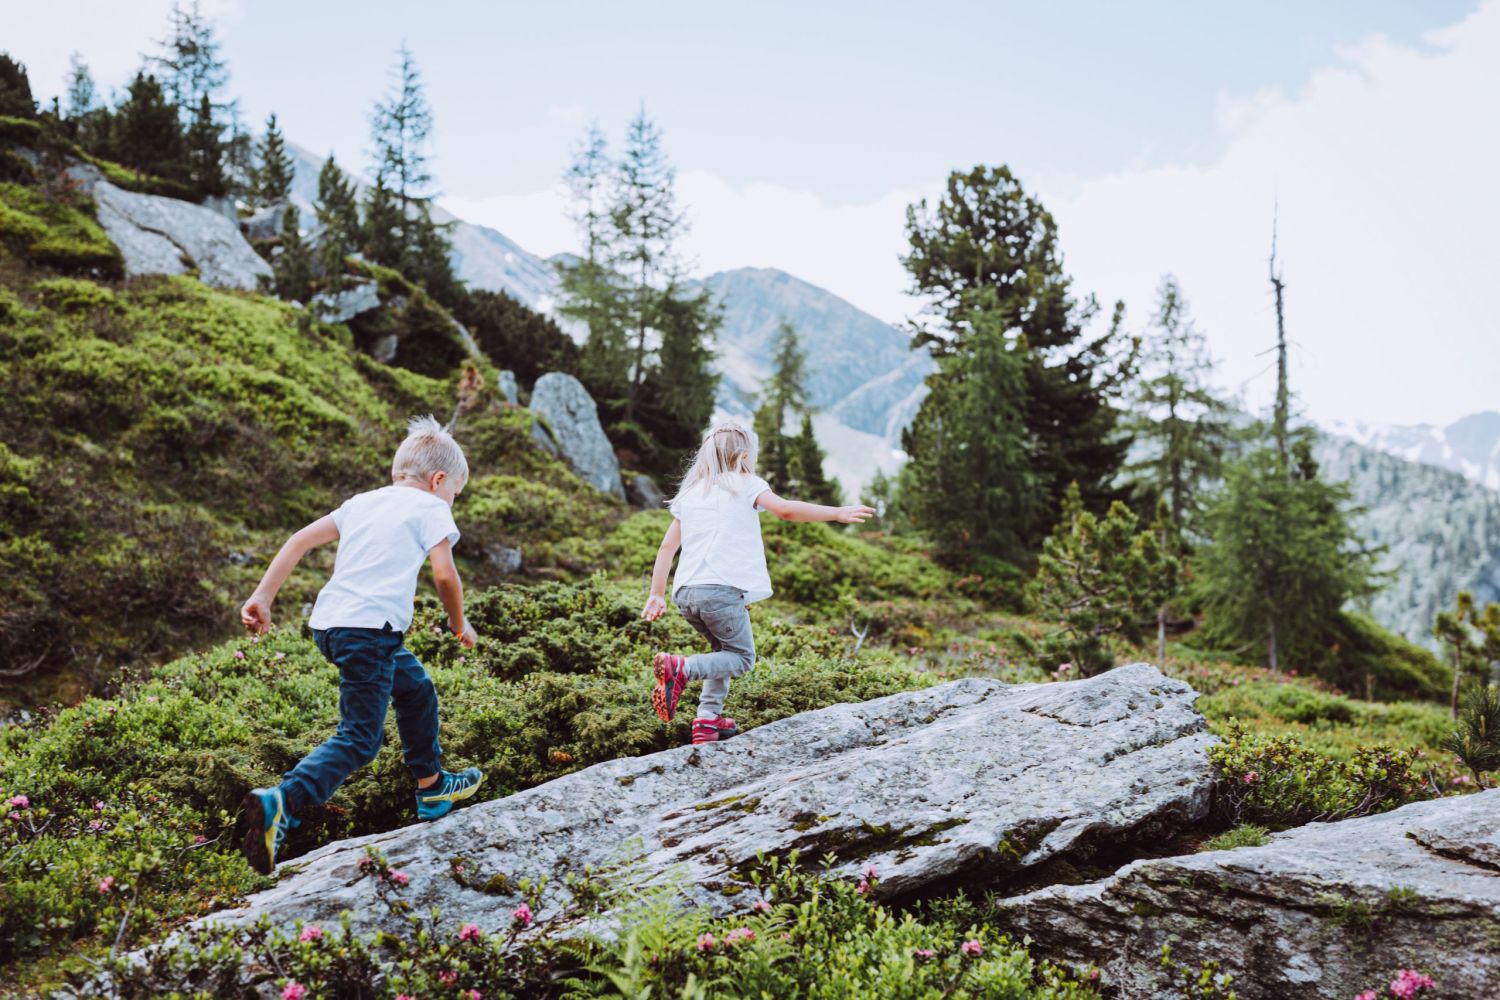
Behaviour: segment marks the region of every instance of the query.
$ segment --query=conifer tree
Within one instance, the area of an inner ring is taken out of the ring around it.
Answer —
[[[1458,716],[1460,695],[1464,679],[1471,678],[1486,684],[1489,678],[1485,676],[1492,663],[1500,662],[1500,604],[1488,603],[1482,611],[1476,605],[1471,591],[1460,591],[1456,597],[1454,610],[1438,612],[1431,633],[1445,649],[1451,650],[1454,673],[1450,709],[1454,719]]]
[[[369,260],[389,266],[400,259],[402,254],[400,209],[394,196],[382,179],[378,178],[367,193],[364,209],[364,219],[361,229],[363,253]]]
[[[255,194],[260,203],[267,206],[279,204],[287,200],[290,193],[294,169],[275,115],[268,115],[264,135],[257,149],[259,164],[256,174]]]
[[[0,115],[23,118],[36,118],[37,111],[25,66],[14,59],[8,53],[0,52]]]
[[[317,203],[315,209],[319,230],[316,252],[317,270],[323,275],[327,287],[336,291],[343,287],[347,257],[358,250],[360,235],[360,219],[355,186],[330,155],[320,171]]]
[[[309,298],[313,269],[312,255],[300,230],[300,212],[294,204],[287,203],[283,212],[279,245],[272,259],[272,267],[276,294],[283,299],[305,302]]]
[[[1197,591],[1206,609],[1205,631],[1217,643],[1264,644],[1268,666],[1279,671],[1288,662],[1315,662],[1345,602],[1373,594],[1377,578],[1372,564],[1376,553],[1362,546],[1345,509],[1351,495],[1347,485],[1321,482],[1305,436],[1292,445],[1296,461],[1288,475],[1275,449],[1260,449],[1226,467],[1224,487],[1203,516],[1210,540],[1194,557]]]
[[[606,397],[623,399],[627,390],[629,348],[623,323],[622,280],[612,267],[614,234],[608,203],[613,166],[608,156],[607,141],[596,123],[591,125],[577,148],[564,178],[570,197],[569,215],[578,230],[582,242],[581,253],[559,264],[561,299],[559,313],[582,324],[588,329],[581,362],[584,382],[603,390]]]
[[[158,42],[160,53],[151,59],[167,97],[178,112],[185,128],[200,114],[200,106],[206,96],[212,105],[215,94],[228,82],[227,64],[219,57],[220,44],[214,34],[212,23],[203,14],[198,0],[185,5],[179,0],[175,0],[169,15],[168,37]]]
[[[842,504],[842,492],[837,481],[829,478],[824,471],[823,465],[826,455],[816,440],[810,411],[803,409],[800,434],[787,442],[789,453],[789,465],[797,498],[811,502],[837,506]]]
[[[90,70],[76,50],[70,56],[70,68],[68,76],[66,118],[71,122],[80,122],[98,107],[97,91]]]
[[[662,133],[642,108],[627,126],[624,150],[617,166],[611,216],[614,238],[611,264],[628,283],[623,299],[625,328],[629,331],[629,379],[622,419],[633,421],[648,367],[649,332],[658,325],[664,287],[673,284],[681,271],[673,244],[686,231],[685,220],[675,201],[675,173],[662,149]]]
[[[722,320],[722,311],[706,289],[692,294],[673,285],[663,290],[657,313],[660,341],[656,365],[650,370],[636,417],[647,431],[653,434],[666,450],[659,465],[675,469],[681,464],[679,459],[697,446],[713,414],[715,392],[719,376],[713,370],[714,353],[710,344]]]
[[[1084,509],[1080,490],[1074,484],[1065,496],[1061,519],[1041,550],[1031,598],[1043,617],[1060,623],[1060,629],[1041,644],[1048,667],[1067,663],[1082,676],[1091,676],[1114,666],[1104,639],[1114,634],[1137,646],[1144,641],[1146,628],[1180,584],[1181,566],[1175,555],[1160,541],[1160,526],[1147,526],[1143,531],[1134,512],[1120,502],[1113,503],[1103,519]]]
[[[1125,467],[1140,508],[1150,509],[1159,498],[1166,502],[1173,536],[1178,539],[1201,511],[1201,489],[1205,483],[1217,480],[1233,435],[1228,406],[1216,397],[1208,382],[1214,367],[1204,338],[1187,317],[1186,304],[1175,276],[1167,275],[1159,284],[1157,307],[1142,358],[1142,373],[1136,385],[1133,415],[1127,426],[1143,449],[1145,457]]]
[[[124,165],[142,173],[183,180],[185,163],[184,142],[176,111],[167,100],[158,81],[144,72],[138,72],[129,87],[126,99],[117,111],[114,136],[111,145],[112,155]]]
[[[214,119],[214,114],[209,95],[203,94],[200,98],[198,111],[187,133],[185,141],[190,181],[202,195],[219,198],[227,193],[229,184],[224,170],[221,136],[223,129]]]
[[[760,464],[763,475],[773,490],[790,492],[794,489],[792,463],[793,448],[786,427],[789,414],[807,410],[807,395],[805,354],[801,349],[795,327],[783,319],[772,337],[772,373],[761,385],[762,403],[754,415],[754,429],[760,442]]]
[[[928,395],[901,440],[910,459],[899,474],[898,493],[911,522],[931,538],[942,558],[953,563],[974,564],[996,558],[1017,563],[1026,560],[1039,525],[1044,523],[1045,492],[1034,464],[1025,410],[1029,348],[1024,337],[1008,337],[1003,312],[992,308],[965,308],[964,350],[942,352],[937,357],[938,370],[927,377]],[[992,298],[997,294],[991,288],[968,294]]]
[[[925,200],[908,208],[907,233],[911,252],[902,260],[912,278],[912,292],[929,299],[931,322],[918,327],[915,346],[927,346],[938,361],[957,360],[929,379],[930,392],[922,406],[934,411],[912,443],[956,442],[964,434],[954,427],[970,420],[986,421],[1010,440],[983,443],[1004,461],[972,464],[968,474],[978,477],[976,488],[1003,497],[1021,519],[1007,532],[996,529],[987,513],[934,496],[913,502],[912,515],[923,530],[958,541],[966,534],[1000,546],[979,553],[1023,560],[1045,538],[1069,484],[1078,482],[1086,508],[1098,508],[1116,495],[1115,480],[1129,442],[1116,431],[1117,413],[1112,403],[1133,363],[1133,352],[1120,358],[1122,309],[1118,306],[1107,333],[1085,340],[1084,327],[1099,311],[1093,299],[1076,302],[1062,264],[1055,223],[1043,206],[1026,192],[1006,167],[982,167],[950,175],[944,196],[932,207]],[[1010,368],[1019,362],[1020,384],[1008,378],[1000,423],[960,411],[956,399],[975,395],[959,374],[973,368],[980,348],[991,362]],[[931,485],[967,490],[928,461],[918,475]],[[926,515],[963,521],[972,514],[986,523],[960,524],[952,529],[928,520]],[[907,449],[914,462],[925,462],[919,451]]]

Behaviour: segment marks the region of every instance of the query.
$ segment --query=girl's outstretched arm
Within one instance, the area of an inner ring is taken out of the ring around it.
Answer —
[[[653,570],[650,594],[641,616],[648,621],[654,621],[666,610],[665,591],[672,563],[681,544],[681,523],[675,518],[665,534],[656,557]]]
[[[767,489],[756,498],[757,505],[771,512],[783,520],[803,522],[818,521],[838,522],[846,524],[863,522],[876,513],[874,508],[864,505],[830,506],[782,498]]]

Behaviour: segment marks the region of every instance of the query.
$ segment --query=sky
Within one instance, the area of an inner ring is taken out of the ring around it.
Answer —
[[[1220,388],[1258,407],[1272,394],[1275,322],[1266,264],[1276,212],[1294,388],[1312,419],[1436,424],[1500,405],[1500,324],[1488,295],[1499,272],[1500,177],[1500,0],[1274,0],[1237,5],[1190,2],[839,2],[517,4],[505,2],[202,0],[217,21],[232,75],[229,89],[253,122],[274,110],[291,140],[355,166],[367,161],[369,112],[403,40],[416,55],[436,117],[433,164],[446,206],[463,218],[495,227],[543,257],[577,245],[558,181],[585,126],[596,120],[615,141],[641,105],[660,124],[693,227],[684,245],[703,273],[740,266],[780,267],[898,324],[918,311],[900,264],[906,205],[938,193],[949,170],[1005,163],[1056,216],[1066,266],[1080,292],[1125,301],[1132,330],[1147,326],[1160,277],[1175,273],[1219,363]],[[122,86],[163,31],[171,0],[0,0],[1,44],[28,65],[39,97],[60,91],[71,51],[80,52],[102,87]]]

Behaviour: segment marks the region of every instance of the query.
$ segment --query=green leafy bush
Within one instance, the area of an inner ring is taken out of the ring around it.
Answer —
[[[1208,753],[1217,775],[1214,810],[1223,821],[1236,825],[1250,823],[1280,830],[1310,822],[1335,821],[1384,811],[1431,796],[1413,768],[1421,752],[1394,750],[1388,747],[1361,748],[1350,760],[1339,760],[1310,750],[1293,738],[1256,736],[1235,725]]]
[[[72,278],[57,278],[35,282],[31,288],[46,307],[61,312],[83,312],[115,306],[116,300],[114,294],[109,289],[91,281]]]
[[[47,198],[38,192],[13,183],[0,183],[0,242],[31,263],[66,273],[111,278],[123,277],[123,261],[120,254],[85,208]]]
[[[9,116],[0,116],[0,142],[9,142],[27,145],[34,144],[42,138],[42,125],[37,121]]]
[[[1269,831],[1264,827],[1251,824],[1241,824],[1205,842],[1203,850],[1227,850],[1249,846],[1261,846],[1269,842]]]

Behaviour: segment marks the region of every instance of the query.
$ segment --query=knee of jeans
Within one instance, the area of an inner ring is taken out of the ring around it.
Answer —
[[[373,732],[361,732],[350,733],[350,742],[352,747],[363,766],[373,762],[381,748],[383,740],[383,733],[378,731]]]
[[[747,651],[738,651],[740,659],[740,663],[736,670],[735,676],[737,677],[749,672],[755,664],[756,660],[756,655],[753,648]]]

